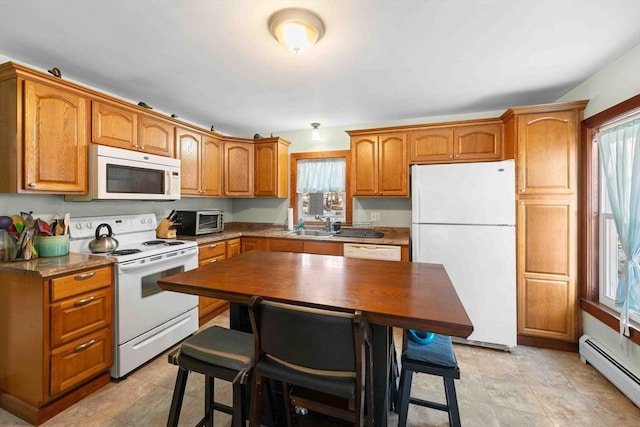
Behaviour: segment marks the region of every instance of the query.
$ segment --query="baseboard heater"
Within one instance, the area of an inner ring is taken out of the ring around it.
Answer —
[[[579,341],[579,351],[582,362],[591,364],[596,369],[612,383],[633,402],[640,408],[640,378],[623,365],[623,363],[609,350],[594,338],[588,335],[583,335]]]

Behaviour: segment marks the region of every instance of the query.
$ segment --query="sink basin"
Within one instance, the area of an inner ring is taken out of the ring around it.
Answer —
[[[332,235],[333,234],[325,230],[297,229],[299,230],[295,230],[285,233],[287,235],[295,235],[313,237],[331,237]]]
[[[384,236],[384,233],[371,230],[346,229],[345,229],[341,229],[340,231],[336,233],[336,237],[345,237],[366,238],[380,238]]]

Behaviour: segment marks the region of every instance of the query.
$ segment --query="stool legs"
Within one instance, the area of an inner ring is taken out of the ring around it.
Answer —
[[[399,391],[399,401],[397,404],[396,409],[399,415],[398,423],[398,427],[405,427],[407,420],[408,409],[410,398],[411,387],[412,381],[413,371],[402,369],[400,378]]]
[[[413,373],[411,370],[402,369],[401,373],[399,389],[399,396],[396,411],[399,415],[398,420],[398,427],[406,427],[409,404],[411,403],[448,412],[449,421],[450,427],[460,427],[461,423],[455,388],[454,378],[443,377],[446,401],[446,406],[439,403],[426,401],[422,399],[411,397],[411,388]]]
[[[167,427],[176,427],[178,423],[188,376],[189,372],[190,371],[180,368],[179,367],[177,376],[168,419],[167,423]]]
[[[452,378],[444,378],[444,383],[447,405],[449,409],[448,412],[450,425],[453,427],[460,427],[461,425],[459,411],[456,394],[454,379]]]

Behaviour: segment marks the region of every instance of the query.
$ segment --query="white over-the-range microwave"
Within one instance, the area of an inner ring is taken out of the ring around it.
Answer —
[[[90,144],[88,152],[88,172],[89,182],[87,195],[66,195],[65,200],[76,201],[103,200],[175,200],[180,199],[181,180],[180,175],[180,160],[146,153],[95,144]]]

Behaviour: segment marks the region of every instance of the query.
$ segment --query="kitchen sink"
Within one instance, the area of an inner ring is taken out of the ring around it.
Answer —
[[[295,230],[285,233],[287,235],[295,235],[313,237],[331,237],[332,233],[328,231],[324,230],[301,229],[297,229],[299,230]]]
[[[336,233],[336,237],[345,237],[366,238],[380,238],[384,236],[384,233],[370,230],[348,229],[342,229]]]

